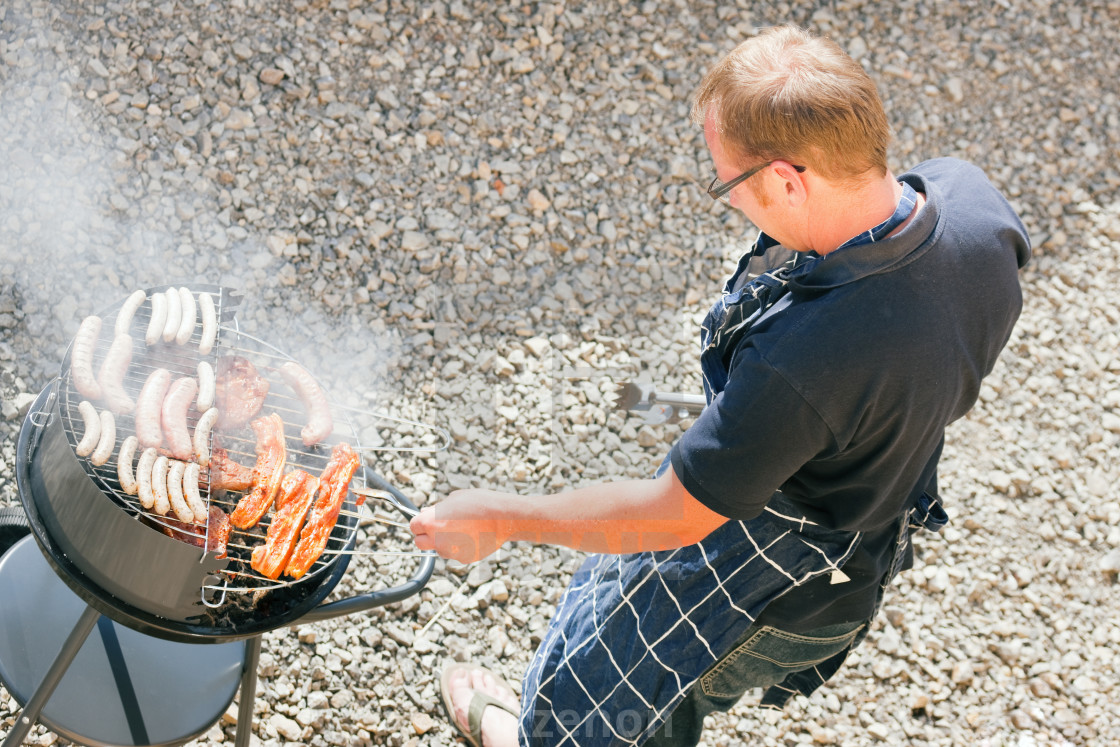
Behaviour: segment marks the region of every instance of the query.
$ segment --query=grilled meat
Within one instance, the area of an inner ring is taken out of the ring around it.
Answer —
[[[222,356],[217,362],[215,401],[219,410],[218,429],[227,432],[237,430],[251,421],[259,412],[269,391],[269,382],[261,377],[251,362],[241,356]]]
[[[299,542],[285,571],[286,575],[298,579],[308,571],[324,550],[347,494],[349,483],[360,464],[360,456],[344,441],[333,448],[331,458],[320,477],[320,492],[301,533]]]
[[[251,425],[256,435],[256,448],[257,460],[253,470],[253,487],[239,502],[230,518],[231,524],[240,529],[248,529],[255,525],[271,506],[280,488],[287,456],[283,422],[278,414],[273,414],[254,420]]]
[[[277,580],[288,563],[299,537],[300,530],[319,485],[319,479],[301,470],[295,470],[285,476],[276,500],[276,509],[267,532],[265,544],[255,547],[252,552],[251,567],[270,579]]]

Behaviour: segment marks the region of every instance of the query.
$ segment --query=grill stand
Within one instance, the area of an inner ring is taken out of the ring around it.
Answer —
[[[250,738],[261,637],[220,645],[186,644],[158,639],[118,625],[72,594],[55,575],[29,536],[15,545],[0,560],[0,591],[7,604],[0,611],[0,680],[24,707],[2,747],[16,747],[23,743],[35,723],[40,723],[68,740],[93,747],[113,745],[176,745],[199,736],[223,715],[240,688],[243,705],[238,716],[236,747],[247,747]]]
[[[101,615],[92,608],[87,606],[75,627],[67,638],[60,652],[51,665],[42,682],[24,707],[4,742],[4,747],[16,747],[22,744],[32,727],[39,719],[43,709]]]

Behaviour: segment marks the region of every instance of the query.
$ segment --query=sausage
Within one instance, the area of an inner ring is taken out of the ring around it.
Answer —
[[[122,490],[128,495],[136,495],[138,491],[138,483],[133,468],[133,462],[138,445],[138,438],[130,434],[122,443],[119,452],[117,466],[118,480]]]
[[[328,402],[322,390],[312,376],[302,367],[293,361],[288,361],[280,367],[279,372],[287,384],[295,391],[302,401],[307,411],[308,421],[301,431],[301,436],[305,446],[312,446],[329,436],[333,429],[333,423]]]
[[[97,447],[90,456],[90,462],[95,466],[100,467],[107,463],[112,454],[116,442],[115,421],[112,411],[104,410],[100,414],[100,434]]]
[[[100,399],[103,395],[101,387],[94,376],[92,366],[94,349],[98,341],[103,321],[97,316],[88,316],[82,322],[74,341],[71,356],[71,376],[76,389],[85,397],[92,399]]]
[[[216,312],[212,297],[209,293],[201,293],[198,298],[198,304],[201,318],[202,330],[199,346],[199,352],[203,355],[209,355],[213,348],[216,339],[217,329],[217,323]]]
[[[212,407],[201,416],[196,424],[193,437],[194,454],[199,465],[205,467],[209,464],[210,456],[210,442],[211,430],[216,422],[219,413],[218,409]]]
[[[214,403],[216,390],[216,383],[215,374],[212,366],[206,361],[200,361],[197,368],[198,378],[198,395],[196,405],[196,410],[203,413],[212,407]]]
[[[104,398],[109,406],[110,410],[117,413],[130,413],[134,411],[136,404],[130,396],[123,390],[123,380],[132,359],[132,339],[129,334],[115,336],[112,344],[103,362],[99,372],[98,381],[102,389]]]
[[[143,508],[152,509],[155,503],[152,480],[153,468],[159,452],[154,448],[147,448],[142,453],[136,468],[136,475],[138,486],[138,496]]]
[[[166,456],[158,455],[153,465],[151,475],[151,486],[154,497],[154,511],[160,515],[166,515],[170,509],[170,505],[168,493],[167,477],[169,468],[169,460]]]
[[[167,318],[167,299],[165,294],[161,293],[155,293],[150,297],[151,307],[151,312],[149,324],[145,337],[145,341],[148,346],[156,344],[161,338]]]
[[[178,332],[182,314],[182,305],[178,290],[174,288],[169,288],[164,294],[167,301],[167,316],[162,333],[162,339],[166,342],[170,342],[174,340]]]
[[[86,457],[93,453],[100,439],[101,422],[96,409],[89,401],[84,400],[79,403],[78,408],[84,422],[84,429],[83,436],[76,448],[76,454],[81,457]]]
[[[137,290],[130,295],[122,305],[119,310],[116,317],[114,329],[115,336],[125,335],[130,334],[130,330],[133,318],[136,312],[148,297],[143,290]]]
[[[209,518],[209,510],[200,493],[199,487],[200,469],[199,465],[194,463],[187,463],[182,480],[184,496],[194,515],[194,523],[205,524]]]
[[[194,296],[188,288],[182,286],[178,291],[181,309],[181,319],[175,338],[176,344],[185,345],[193,334],[196,325],[197,307]]]
[[[171,508],[177,518],[181,521],[189,523],[194,522],[195,514],[191,507],[187,504],[184,493],[183,479],[186,463],[178,460],[169,461],[169,467],[166,479],[166,488]]]
[[[171,374],[167,369],[157,368],[148,376],[138,398],[135,419],[135,428],[140,444],[144,447],[159,447],[163,440],[161,421],[163,403],[171,382]]]
[[[170,454],[177,459],[189,460],[193,452],[193,444],[187,424],[187,415],[197,391],[197,383],[193,377],[183,377],[173,383],[163,402],[161,413],[161,424],[164,438],[168,445]]]

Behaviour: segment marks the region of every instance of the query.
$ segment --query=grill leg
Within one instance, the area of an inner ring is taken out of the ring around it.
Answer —
[[[246,653],[241,681],[235,747],[249,747],[253,721],[258,666],[262,641],[259,635],[250,639],[246,645]]]
[[[3,747],[19,747],[23,742],[70,665],[99,619],[100,615],[93,607],[87,606],[36,690],[29,699],[3,743]],[[257,651],[259,655],[259,637]]]

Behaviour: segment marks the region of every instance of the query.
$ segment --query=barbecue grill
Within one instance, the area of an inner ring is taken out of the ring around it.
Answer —
[[[224,556],[210,549],[210,525],[185,526],[150,510],[122,488],[115,464],[122,440],[135,430],[134,415],[118,414],[113,459],[99,467],[76,453],[83,427],[72,367],[73,344],[64,359],[60,376],[39,394],[20,429],[16,467],[19,494],[35,541],[55,575],[87,606],[51,671],[37,684],[4,682],[13,694],[36,692],[22,699],[24,714],[3,745],[19,744],[101,615],[142,635],[176,644],[245,642],[237,745],[248,744],[261,633],[297,622],[308,622],[364,611],[405,598],[422,590],[434,569],[435,555],[421,552],[412,576],[403,584],[323,603],[344,574],[355,550],[363,501],[354,492],[385,500],[386,505],[409,517],[417,508],[398,490],[366,466],[358,471],[324,551],[307,573],[297,578],[271,579],[254,570],[249,562],[253,547],[265,543],[268,519],[247,530],[232,529]],[[333,445],[344,441],[362,452],[354,419],[367,416],[428,428],[422,424],[331,405],[335,426],[331,435],[320,443],[305,447],[299,434],[306,417],[304,404],[276,373],[291,357],[241,330],[234,313],[240,301],[239,295],[218,286],[195,286],[191,293],[209,293],[216,301],[218,324],[217,342],[206,356],[199,352],[199,330],[183,343],[135,345],[123,389],[135,398],[151,370],[165,367],[175,376],[194,376],[200,359],[213,363],[223,356],[236,355],[251,361],[270,386],[259,413],[276,413],[283,419],[289,466],[317,475],[327,466]],[[249,467],[255,462],[255,440],[249,428],[233,428],[216,436],[232,458]],[[230,514],[241,495],[203,488],[208,505]],[[94,355],[95,371],[111,345],[113,324],[104,324]],[[150,307],[145,302],[132,318],[132,336],[148,327]],[[77,742],[101,744],[96,737],[54,729]],[[115,316],[123,301],[99,313],[107,322]],[[200,415],[194,411],[187,419],[193,431]],[[163,531],[169,526],[178,531],[178,539]],[[13,672],[0,661],[0,676]],[[406,450],[436,450],[428,444]],[[167,288],[147,289],[149,297]]]

